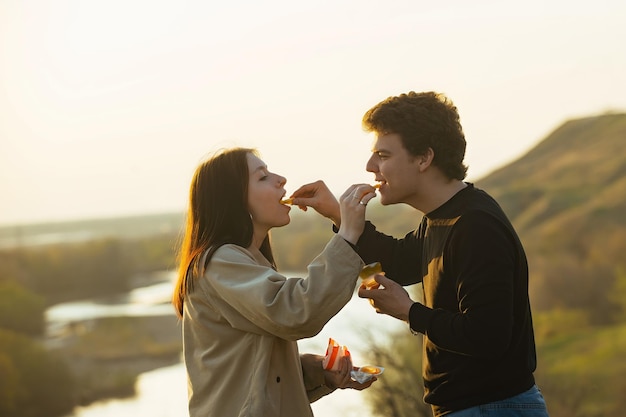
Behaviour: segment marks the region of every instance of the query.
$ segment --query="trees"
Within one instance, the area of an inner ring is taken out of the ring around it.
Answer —
[[[374,386],[368,390],[367,400],[373,415],[382,417],[387,416],[401,417],[432,416],[431,408],[423,400],[423,382],[421,372],[422,364],[422,336],[414,336],[407,332],[401,332],[388,339],[393,341],[391,346],[376,341],[373,335],[369,335],[370,356],[369,360],[374,364],[385,364],[385,373],[378,380]]]
[[[0,374],[4,377],[0,378],[0,415],[8,417],[36,417],[44,415],[55,416],[66,414],[73,409],[75,402],[73,395],[74,389],[74,380],[68,368],[60,358],[46,351],[40,344],[28,337],[5,329],[0,329]]]
[[[17,283],[7,281],[5,282],[0,282],[0,328],[2,328],[35,337],[43,335],[44,329],[44,317],[45,305],[43,297],[37,295],[28,291]]]
[[[43,415],[61,415],[71,411],[74,405],[73,391],[74,381],[69,369],[59,357],[47,351],[34,337],[41,337],[44,329],[44,303],[42,297],[34,294],[15,283],[5,281],[0,283],[0,415],[8,417],[35,417]]]
[[[70,242],[0,250],[0,282],[16,282],[28,290],[41,296],[47,305],[65,301],[104,295],[109,295],[128,291],[133,285],[132,279],[140,274],[163,270],[175,267],[175,235],[166,234],[140,239],[108,238],[77,243]]]

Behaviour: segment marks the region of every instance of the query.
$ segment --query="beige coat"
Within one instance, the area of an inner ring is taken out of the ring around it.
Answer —
[[[194,291],[185,298],[183,321],[183,350],[188,379],[190,417],[296,417],[313,415],[309,403],[330,392],[323,385],[323,371],[319,362],[312,367],[309,360],[301,361],[296,340],[316,335],[323,327],[350,299],[354,291],[362,260],[344,239],[335,234],[320,255],[308,265],[308,278],[286,278],[274,270],[260,252],[247,250],[235,245],[225,245],[216,251],[204,275],[194,282]]]

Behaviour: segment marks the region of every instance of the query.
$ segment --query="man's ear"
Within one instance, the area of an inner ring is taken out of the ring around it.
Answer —
[[[430,167],[434,158],[434,152],[433,150],[430,146],[423,154],[416,157],[417,159],[418,165],[420,172],[422,172],[429,167]]]

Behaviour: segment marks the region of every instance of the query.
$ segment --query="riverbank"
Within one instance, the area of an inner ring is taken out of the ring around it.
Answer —
[[[136,393],[136,381],[138,376],[145,372],[180,363],[182,346],[180,325],[174,313],[169,315],[126,317],[107,317],[72,323],[62,337],[54,338],[54,349],[67,363],[77,381],[77,402],[83,406],[102,399],[133,397]]]

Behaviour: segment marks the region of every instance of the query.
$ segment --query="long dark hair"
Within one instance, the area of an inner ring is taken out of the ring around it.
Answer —
[[[182,317],[185,296],[192,291],[194,278],[201,276],[216,250],[224,244],[235,244],[245,248],[251,246],[253,234],[253,227],[247,203],[249,176],[247,157],[249,153],[259,156],[255,149],[245,148],[233,148],[219,151],[201,164],[196,170],[191,183],[185,229],[178,254],[178,276],[173,295],[172,302],[179,317]],[[260,250],[275,268],[275,263],[271,249],[269,235],[264,240]],[[207,251],[204,264],[200,260]]]

